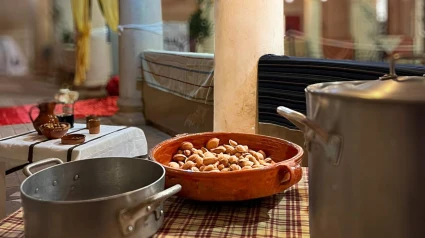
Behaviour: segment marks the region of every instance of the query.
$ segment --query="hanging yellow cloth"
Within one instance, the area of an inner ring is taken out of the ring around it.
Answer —
[[[116,32],[118,27],[119,21],[119,15],[118,0],[98,0],[99,5],[101,9],[103,15],[108,25],[111,30]]]
[[[77,32],[76,47],[77,45],[76,60],[76,70],[75,74],[74,83],[77,86],[81,85],[85,81],[86,77],[86,73],[89,67],[89,53],[90,33],[91,29],[90,16],[90,1],[86,0],[71,0],[74,22]]]

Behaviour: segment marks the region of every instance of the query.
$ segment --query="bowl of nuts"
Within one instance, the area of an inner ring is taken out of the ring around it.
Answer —
[[[302,176],[302,169],[300,165],[304,150],[299,146],[286,140],[262,135],[238,133],[212,132],[181,135],[162,142],[153,148],[150,152],[150,158],[164,166],[166,170],[166,187],[170,187],[176,184],[182,184],[182,190],[178,195],[189,199],[201,201],[240,201],[270,196],[283,191],[299,182]]]
[[[39,128],[42,133],[46,138],[51,139],[58,139],[62,137],[66,134],[70,127],[70,124],[66,122],[60,122],[58,123],[48,123],[42,124]]]

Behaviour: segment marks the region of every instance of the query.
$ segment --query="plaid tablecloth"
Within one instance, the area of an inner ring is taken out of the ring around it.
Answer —
[[[305,237],[309,237],[308,200],[308,180],[307,169],[304,169],[304,175],[302,180],[296,185],[282,193],[265,198],[241,202],[214,203],[196,202],[187,200],[173,196],[165,202],[165,218],[163,226],[154,237],[247,237],[257,237],[262,238],[285,237],[290,238]],[[22,209],[20,209],[0,222],[0,237],[7,238],[19,238],[24,237],[23,213]]]

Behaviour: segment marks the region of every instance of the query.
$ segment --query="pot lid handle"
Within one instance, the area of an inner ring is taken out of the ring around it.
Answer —
[[[396,73],[395,66],[396,62],[401,59],[416,60],[425,60],[425,54],[415,55],[410,55],[400,54],[396,53],[391,56],[389,61],[390,65],[390,70],[389,74],[387,74],[379,78],[381,80],[385,80],[392,79],[396,81],[397,81],[397,77],[398,77]]]

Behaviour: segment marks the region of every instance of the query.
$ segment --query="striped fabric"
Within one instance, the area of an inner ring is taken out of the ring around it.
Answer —
[[[214,57],[212,54],[186,53],[180,52],[160,51],[148,50],[143,52],[141,56],[143,79],[148,86],[166,92],[170,93],[183,98],[205,104],[213,105],[213,88],[214,66]]]
[[[263,238],[286,237],[290,238],[309,237],[308,200],[308,178],[307,169],[304,167],[304,178],[296,185],[284,192],[270,197],[248,201],[240,202],[214,203],[197,202],[187,200],[173,196],[165,202],[165,219],[162,227],[154,237],[162,238],[165,237],[195,237],[199,238],[206,237],[252,237]],[[7,238],[24,237],[24,229],[22,217],[23,213],[21,209],[0,222],[0,237]]]

